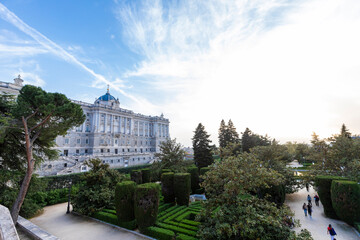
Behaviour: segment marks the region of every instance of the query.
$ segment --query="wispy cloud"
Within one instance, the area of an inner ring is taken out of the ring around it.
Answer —
[[[358,80],[359,73],[360,37],[358,30],[360,26],[360,2],[356,0],[342,0],[284,1],[279,0],[237,1],[187,1],[143,1],[127,4],[119,3],[116,14],[123,27],[124,36],[132,50],[145,57],[143,61],[126,73],[127,78],[141,78],[156,91],[163,95],[172,90],[172,100],[161,105],[172,121],[172,134],[186,144],[190,143],[191,134],[198,122],[203,122],[215,141],[220,120],[232,118],[240,131],[248,127],[257,132],[285,140],[309,139],[312,131],[316,131],[326,136],[335,131],[334,127],[344,122],[360,122],[357,116],[344,116],[331,107],[331,103],[344,98],[360,101],[358,94],[360,87]],[[359,126],[348,126],[356,131],[360,131]],[[344,108],[351,107],[345,104]]]
[[[31,27],[24,22],[12,12],[6,8],[3,4],[0,3],[0,18],[10,23],[23,32],[32,38],[38,43],[46,50],[66,61],[71,64],[77,66],[86,72],[93,76],[96,82],[101,82],[110,85],[114,89],[119,92],[123,95],[129,98],[137,104],[139,105],[143,104],[150,105],[145,99],[136,97],[126,92],[121,88],[119,87],[118,82],[113,82],[108,80],[102,75],[97,73],[92,69],[88,67],[77,59],[76,57],[57,44],[46,37],[35,29]]]

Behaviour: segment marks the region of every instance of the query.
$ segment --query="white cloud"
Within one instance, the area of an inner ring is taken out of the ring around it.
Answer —
[[[138,77],[149,79],[148,84],[161,94],[172,89],[174,99],[159,106],[170,119],[172,136],[177,138],[186,145],[190,145],[190,139],[197,124],[202,122],[215,141],[217,138],[217,132],[221,119],[232,119],[240,132],[247,127],[260,134],[267,134],[281,140],[308,140],[313,130],[325,137],[337,132],[342,123],[351,123],[347,126],[355,132],[360,132],[360,127],[354,123],[360,122],[360,114],[350,114],[360,102],[358,95],[360,88],[359,82],[360,30],[360,2],[356,0],[276,1],[265,1],[182,1],[175,6],[170,4],[163,6],[161,1],[147,1],[141,6],[129,6],[119,5],[118,18],[123,25],[124,35],[132,49],[145,57],[144,61],[125,75],[127,78]]]
[[[19,72],[21,76],[22,79],[24,79],[24,83],[22,84],[28,84],[36,86],[43,87],[45,86],[45,82],[39,75],[32,72],[24,72],[20,70]]]
[[[138,97],[126,92],[121,88],[117,85],[114,84],[102,75],[97,73],[92,69],[88,67],[80,61],[73,55],[57,44],[46,37],[35,29],[31,27],[24,22],[12,12],[6,8],[3,4],[0,3],[0,18],[10,23],[23,32],[32,38],[44,48],[48,51],[62,59],[78,67],[94,77],[94,81],[93,85],[98,85],[99,83],[103,83],[108,84],[114,89],[130,99],[135,102],[135,105],[145,105],[150,107],[151,105],[146,99]],[[69,50],[74,50],[74,46],[72,46]]]

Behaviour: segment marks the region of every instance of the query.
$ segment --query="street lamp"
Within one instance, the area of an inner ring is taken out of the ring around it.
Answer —
[[[72,182],[70,179],[69,184],[68,199],[68,201],[67,212],[65,213],[69,214],[70,212],[70,202],[71,190],[72,186]]]

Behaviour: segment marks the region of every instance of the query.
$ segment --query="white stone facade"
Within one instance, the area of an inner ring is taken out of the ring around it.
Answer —
[[[4,82],[0,81],[0,94],[4,94],[5,93],[17,96],[19,94],[19,90],[23,87],[23,80],[22,80],[20,75],[18,75],[18,77],[14,79],[14,83],[12,83]]]
[[[59,159],[52,161],[45,161],[36,172],[41,176],[50,175],[65,174],[88,171],[90,169],[84,164],[86,160],[94,158],[100,158],[104,163],[108,163],[113,168],[118,168],[150,163],[154,160],[154,154],[160,151],[159,146],[161,142],[170,138],[169,131],[169,120],[162,116],[148,116],[136,113],[130,110],[120,108],[120,102],[111,95],[108,88],[107,93],[97,99],[93,104],[72,100],[74,103],[79,104],[82,108],[86,118],[83,124],[68,131],[66,135],[57,137],[55,141],[60,155]],[[0,91],[16,95],[18,95],[21,88],[23,80],[19,77],[14,80],[15,84],[0,82]]]
[[[108,163],[113,168],[126,167],[136,165],[150,163],[154,160],[154,153],[159,152],[159,144],[169,138],[169,120],[162,116],[147,116],[135,113],[133,111],[120,108],[120,104],[118,100],[111,96],[109,90],[106,94],[100,97],[92,104],[76,101],[72,101],[82,106],[86,119],[82,125],[68,131],[65,136],[60,136],[56,138],[57,149],[60,153],[60,162],[57,163],[52,161],[42,164],[39,174],[44,175],[63,174],[76,172],[87,171],[88,169],[83,163],[87,160],[93,158],[100,158],[104,163]]]

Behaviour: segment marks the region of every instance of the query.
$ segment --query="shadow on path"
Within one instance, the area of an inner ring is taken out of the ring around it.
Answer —
[[[325,216],[321,202],[320,202],[319,206],[316,206],[313,198],[316,192],[311,186],[309,192],[307,192],[305,188],[295,193],[286,195],[286,199],[285,204],[289,206],[291,210],[295,212],[295,218],[300,220],[301,228],[297,228],[294,230],[298,232],[302,228],[305,228],[309,230],[315,240],[331,240],[330,235],[327,235],[327,228],[330,223],[333,226],[337,234],[336,239],[339,240],[359,240],[360,238],[352,227],[342,221],[332,219]],[[309,215],[305,217],[302,205],[307,202],[307,196],[309,193],[312,198],[313,210],[312,218]]]
[[[41,228],[63,240],[78,240],[82,239],[91,240],[109,240],[116,239],[137,240],[141,240],[146,239],[139,236],[102,223],[78,216],[71,214],[66,214],[67,203],[57,204],[58,205],[49,206],[44,208],[44,213],[29,220]]]

